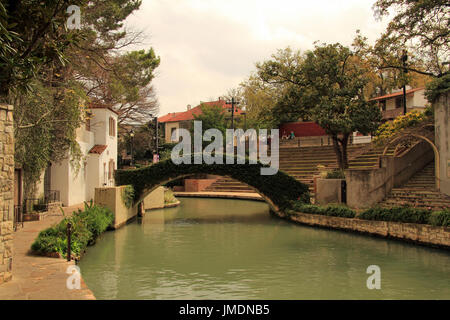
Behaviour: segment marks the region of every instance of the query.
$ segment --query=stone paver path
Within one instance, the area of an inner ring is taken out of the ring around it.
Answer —
[[[46,216],[42,221],[25,222],[24,228],[20,228],[13,234],[13,266],[12,270],[13,278],[11,281],[0,285],[0,300],[67,300],[96,299],[92,293],[81,280],[81,290],[69,290],[66,286],[66,281],[70,275],[66,273],[68,266],[74,264],[63,259],[51,258],[30,255],[29,252],[31,245],[37,236],[39,232],[62,220],[63,216],[61,215]],[[70,214],[83,206],[64,207],[65,214]]]

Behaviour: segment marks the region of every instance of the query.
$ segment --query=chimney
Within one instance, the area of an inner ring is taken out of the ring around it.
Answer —
[[[187,111],[191,110],[191,105],[187,105]]]

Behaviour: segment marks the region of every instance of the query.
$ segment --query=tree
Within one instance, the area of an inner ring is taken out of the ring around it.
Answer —
[[[365,98],[363,91],[368,80],[363,75],[367,72],[358,64],[358,59],[350,49],[339,44],[327,45],[316,45],[315,51],[308,51],[302,70],[304,81],[301,86],[305,93],[304,97],[311,107],[312,118],[319,125],[331,136],[338,163],[340,169],[348,169],[347,147],[350,135],[356,131],[367,134],[375,131],[381,120],[381,116],[379,108],[373,104],[369,104]]]
[[[14,104],[15,114],[16,161],[24,170],[25,193],[31,196],[34,185],[49,162],[57,162],[70,156],[73,168],[78,169],[83,155],[76,140],[76,131],[85,119],[88,99],[86,85],[79,76],[82,72],[81,66],[96,65],[108,71],[108,58],[120,56],[118,65],[124,70],[132,70],[133,61],[126,55],[112,55],[116,51],[131,43],[137,38],[133,35],[129,36],[123,28],[123,20],[141,5],[141,1],[136,0],[62,1],[30,1],[2,1],[0,8],[0,83],[1,87],[0,99]],[[82,25],[80,30],[68,31],[65,26],[68,16],[66,10],[69,5],[80,5],[82,14]],[[129,75],[141,79],[139,75],[130,73],[123,77],[124,83],[131,85]],[[136,60],[141,61],[139,55]]]
[[[400,54],[404,49],[409,49],[412,60],[416,59],[423,62],[423,68],[416,68],[410,65],[406,66],[408,70],[430,76],[439,78],[449,73],[449,44],[448,39],[450,32],[450,27],[449,3],[445,0],[377,0],[374,7],[376,17],[381,18],[389,14],[389,10],[393,8],[396,9],[396,15],[390,22],[385,33],[381,36],[376,45],[376,49]],[[384,67],[389,68],[404,69],[399,60],[396,61],[384,60]]]
[[[217,129],[222,132],[223,136],[225,137],[227,127],[226,114],[221,106],[214,105],[210,105],[202,104],[200,107],[202,113],[198,115],[194,114],[194,121],[202,121],[202,134],[209,129]],[[193,130],[193,126],[191,129]]]
[[[423,74],[411,72],[405,74],[402,69],[394,68],[389,68],[385,65],[402,65],[401,59],[402,51],[392,52],[378,46],[376,47],[369,45],[366,38],[357,30],[352,46],[355,55],[359,57],[359,62],[361,66],[366,72],[365,76],[368,80],[365,90],[365,97],[369,98],[390,93],[393,89],[397,89],[407,84],[413,87],[424,87],[429,80],[429,76]],[[410,61],[409,66],[418,70],[423,68],[422,61]]]
[[[114,57],[108,56],[103,57],[108,61],[107,69],[98,65],[93,61],[89,61],[88,64],[79,68],[77,78],[83,82],[88,95],[93,101],[112,106],[119,112],[119,125],[126,123],[138,123],[143,124],[148,121],[151,116],[156,114],[158,110],[158,103],[153,88],[150,84],[154,77],[154,70],[160,65],[160,58],[155,55],[154,51],[151,47],[148,51],[144,50],[128,52]]]
[[[10,0],[1,2],[0,9],[0,43],[2,47],[0,51],[0,101],[6,101],[9,91],[29,89],[28,84],[35,78],[41,67],[47,66],[54,61],[65,63],[64,53],[70,45],[78,40],[77,32],[69,32],[65,26],[68,16],[66,10],[71,5],[86,6],[87,0],[76,0],[46,1],[34,0],[22,1]]]
[[[288,84],[291,86],[283,92],[285,96],[280,101],[296,101],[291,113],[299,117],[310,118],[323,128],[331,136],[338,163],[341,169],[348,169],[347,147],[350,135],[356,131],[366,134],[375,131],[381,119],[380,110],[373,104],[369,104],[364,95],[364,89],[367,83],[367,71],[357,55],[348,48],[340,44],[320,45],[316,44],[315,49],[307,52],[298,65],[292,65],[292,70],[281,63],[276,61],[270,61],[261,65],[259,72],[261,78],[270,83]],[[287,112],[279,102],[273,110],[279,114]]]

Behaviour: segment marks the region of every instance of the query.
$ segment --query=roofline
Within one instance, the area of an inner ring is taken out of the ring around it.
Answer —
[[[403,95],[403,91],[398,91],[400,92],[397,92],[381,96],[370,99],[369,101],[373,101],[386,100],[392,98],[398,97]],[[425,89],[425,87],[417,87],[419,88],[415,88],[407,90],[406,91],[406,95],[412,94],[413,93],[417,91]]]

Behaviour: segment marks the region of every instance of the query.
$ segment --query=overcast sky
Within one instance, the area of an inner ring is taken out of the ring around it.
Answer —
[[[372,43],[386,27],[386,21],[378,22],[374,19],[372,7],[375,0],[230,0],[143,0],[142,8],[127,20],[127,26],[135,30],[143,30],[146,36],[145,46],[152,46],[161,58],[161,64],[157,71],[157,76],[153,81],[160,104],[160,116],[170,112],[185,111],[188,104],[195,106],[202,101],[209,101],[227,93],[228,89],[236,87],[255,69],[255,63],[269,58],[278,49],[288,47],[303,50],[312,49],[314,41],[330,43],[340,42],[345,45],[350,45],[358,28]]]

